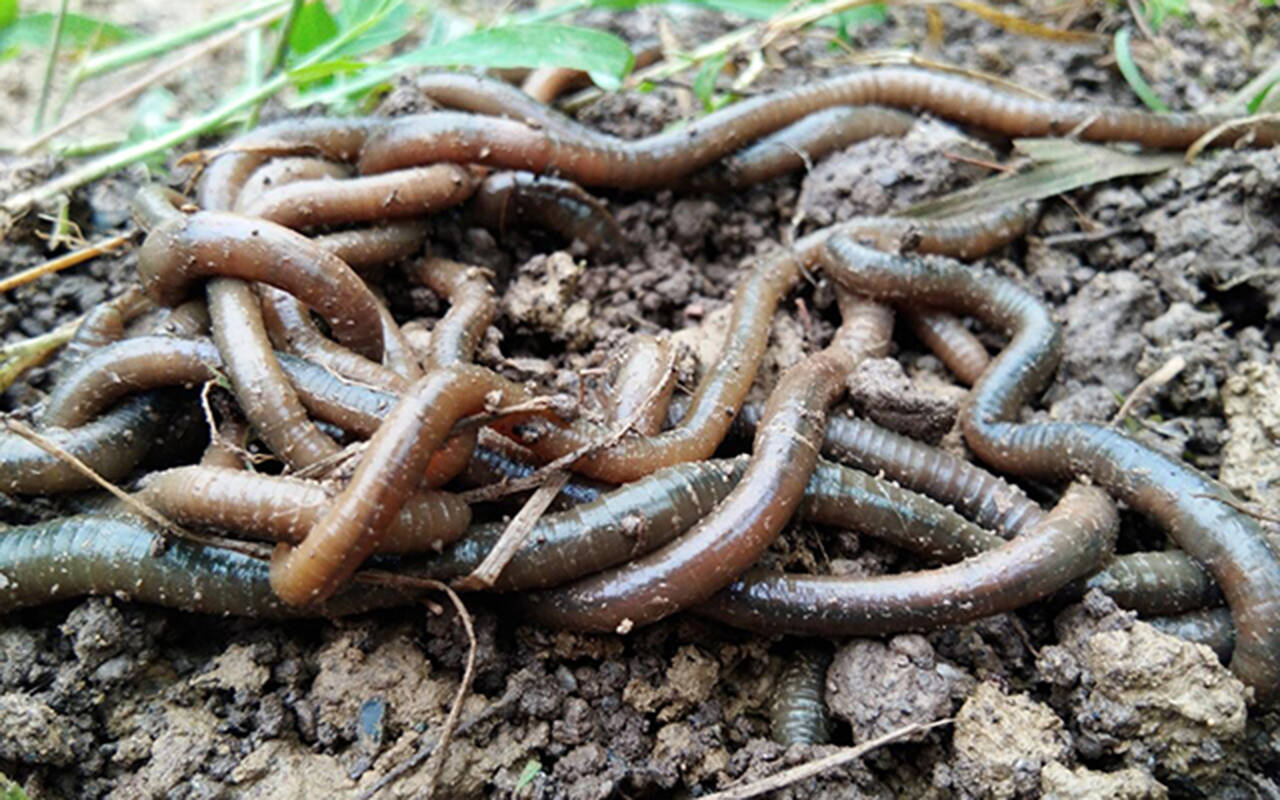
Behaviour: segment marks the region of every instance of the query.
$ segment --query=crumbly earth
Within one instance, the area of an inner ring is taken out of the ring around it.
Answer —
[[[197,617],[109,597],[14,612],[0,619],[0,769],[35,798],[355,797],[436,740],[460,682],[468,642],[452,610],[402,609],[343,620],[278,623]],[[1207,651],[1155,632],[1096,595],[1076,606],[1044,603],[1018,613],[923,634],[843,643],[827,678],[837,716],[834,746],[864,741],[905,723],[957,716],[956,723],[773,793],[774,797],[1245,797],[1274,795],[1280,767],[1280,718],[1245,708],[1246,692]],[[1123,421],[1136,437],[1232,480],[1247,499],[1276,514],[1274,391],[1280,352],[1280,219],[1280,170],[1273,151],[1208,152],[1195,163],[1144,180],[1116,181],[1050,204],[1031,238],[988,261],[1046,298],[1063,324],[1068,349],[1057,381],[1034,414],[1107,421],[1137,384],[1178,356],[1186,364]],[[476,679],[439,777],[436,796],[550,798],[698,796],[833,752],[833,746],[781,746],[768,740],[768,710],[788,645],[682,615],[626,636],[584,636],[523,624],[498,597],[467,598],[479,641]],[[891,212],[968,184],[988,173],[973,161],[1003,158],[1005,145],[925,119],[903,139],[866,141],[822,160],[807,172],[726,196],[663,192],[607,196],[633,252],[616,263],[585,263],[579,246],[562,253],[537,232],[489,233],[447,214],[432,224],[439,252],[492,269],[507,299],[479,359],[517,378],[590,399],[593,376],[632,331],[683,330],[685,385],[714,353],[714,326],[744,265],[798,234],[845,216]],[[1173,47],[1143,62],[1154,88],[1175,107],[1195,107],[1225,96],[1278,57],[1277,21],[1249,7],[1229,16],[1191,2],[1197,25],[1166,29]],[[1101,51],[1019,38],[942,8],[946,37],[935,57],[988,71],[1056,97],[1134,104],[1132,94]],[[910,434],[962,448],[951,425],[962,395],[935,359],[900,335],[893,363],[869,364],[851,382],[852,406]],[[128,249],[0,297],[0,333],[7,344],[42,332],[126,288],[134,272]],[[795,525],[769,555],[792,568],[873,573],[917,564],[865,537]],[[817,275],[777,315],[763,386],[829,336],[837,316],[831,288]],[[694,109],[687,90],[667,87],[605,98],[580,113],[582,120],[626,137],[654,132]],[[688,45],[725,31],[729,23],[701,11],[647,9],[620,17],[593,11],[584,21],[613,28],[638,41],[670,34]],[[134,169],[75,193],[72,217],[93,237],[127,228],[127,199],[143,175]],[[783,40],[758,86],[791,86],[839,59],[819,41]],[[926,43],[924,12],[906,7],[853,37],[867,50]],[[91,500],[0,497],[0,519],[15,524],[46,518]],[[29,219],[12,231],[0,250],[8,273],[46,258]],[[401,320],[439,314],[440,300],[402,282],[388,297]],[[41,367],[3,395],[4,409],[30,408],[49,390],[53,368]],[[0,168],[0,187],[29,186],[57,166],[48,160],[14,160]],[[377,797],[421,797],[430,783],[430,765],[411,770]],[[1121,542],[1130,549],[1162,547],[1163,535],[1127,514]],[[1126,19],[1099,3],[1086,22],[1108,34]]]

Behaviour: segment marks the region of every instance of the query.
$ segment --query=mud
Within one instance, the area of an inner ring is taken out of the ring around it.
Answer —
[[[1268,796],[1280,767],[1280,719],[1245,709],[1246,693],[1209,652],[1155,632],[1096,595],[1068,609],[1045,603],[1018,613],[920,635],[843,642],[827,678],[835,745],[783,747],[768,740],[768,712],[789,646],[682,616],[623,637],[559,634],[520,623],[499,598],[468,598],[480,643],[476,680],[441,772],[438,797],[580,798],[694,796],[767,775],[908,723],[956,717],[956,723],[772,794],[776,797],[1127,797]],[[452,611],[400,610],[350,620],[276,624],[198,617],[103,598],[14,613],[0,620],[0,768],[35,798],[356,797],[405,759],[434,744],[459,684],[467,641]],[[1275,389],[1280,358],[1280,221],[1275,214],[1280,176],[1274,152],[1214,152],[1166,174],[1073,193],[1073,205],[1052,202],[1032,236],[989,262],[1047,297],[1063,325],[1069,349],[1057,382],[1034,414],[1106,421],[1140,382],[1177,355],[1187,364],[1122,423],[1146,441],[1220,474],[1260,509],[1277,515]],[[437,252],[494,270],[505,304],[478,360],[558,391],[590,395],[598,369],[631,331],[673,329],[684,346],[684,386],[711,357],[729,291],[746,263],[809,229],[849,216],[890,212],[968,184],[989,173],[971,159],[999,160],[1006,147],[925,119],[900,141],[866,141],[818,162],[808,172],[725,197],[668,193],[606,197],[634,250],[616,263],[593,263],[582,248],[513,230],[496,237],[448,214],[433,223]],[[1064,98],[1133,104],[1132,94],[1098,51],[1027,41],[942,8],[947,37],[938,56]],[[1179,108],[1223,97],[1277,57],[1277,23],[1250,8],[1227,25],[1171,30],[1172,56],[1143,63],[1156,90]],[[939,363],[901,332],[892,361],[869,363],[851,380],[851,407],[915,435],[959,447],[952,420],[963,395]],[[0,297],[0,335],[9,343],[44,331],[122,290],[133,277],[134,255],[127,250]],[[869,574],[918,564],[864,537],[795,525],[768,557],[793,567]],[[836,320],[833,293],[819,274],[779,310],[758,396],[786,366],[824,342]],[[611,96],[583,111],[581,119],[624,136],[652,133],[696,110],[687,90],[664,85],[651,92]],[[632,15],[590,15],[638,40],[671,33],[690,45],[728,29],[729,23],[701,11],[646,9]],[[75,194],[72,215],[90,236],[114,234],[127,224],[121,210],[141,173],[132,170]],[[784,85],[828,68],[833,57],[823,42],[788,41],[760,85]],[[854,32],[866,49],[926,40],[921,11],[900,8],[883,24]],[[41,261],[47,256],[28,219],[2,245],[6,273]],[[3,498],[0,519],[15,523],[51,516],[78,502]],[[30,408],[48,388],[55,364],[37,369],[2,397],[5,409]],[[40,181],[55,165],[14,159],[0,166],[5,189]],[[399,317],[435,316],[442,304],[421,290],[390,298]],[[376,797],[422,797],[431,770],[418,767]],[[1123,546],[1162,546],[1162,536],[1127,516]],[[1107,10],[1087,22],[1108,33],[1124,20]]]

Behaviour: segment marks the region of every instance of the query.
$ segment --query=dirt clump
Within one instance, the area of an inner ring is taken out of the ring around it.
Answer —
[[[953,665],[938,657],[926,638],[915,634],[894,636],[886,643],[877,640],[857,639],[845,644],[837,652],[827,674],[826,697],[832,714],[851,724],[854,743],[865,742],[911,724],[925,724],[950,716],[956,699],[964,696],[973,683],[972,679]]]
[[[1057,761],[1045,765],[1041,773],[1041,790],[1043,800],[1089,800],[1093,798],[1108,798],[1112,800],[1165,800],[1169,795],[1168,789],[1146,771],[1137,767],[1130,767],[1110,772],[1101,772],[1081,766],[1070,769]]]
[[[1268,513],[1274,515],[1280,512],[1280,367],[1273,363],[1246,362],[1240,365],[1223,386],[1222,400],[1228,428],[1220,476],[1225,485],[1250,500],[1260,503]]]
[[[1009,695],[993,682],[979,683],[956,715],[953,743],[954,757],[950,765],[950,780],[955,791],[962,797],[987,798],[1034,797],[1039,791],[1043,766],[1056,761],[1067,761],[1071,756],[1070,737],[1062,721],[1051,708],[1024,695]]]
[[[1245,733],[1247,691],[1208,647],[1169,636],[1115,608],[1111,601],[1093,592],[1085,603],[1067,610],[1057,621],[1061,644],[1048,646],[1040,653],[1043,673],[1064,695],[1076,735],[1075,748],[1082,758],[1093,761],[1110,757],[1151,771],[1163,781],[1176,780],[1198,786],[1210,786],[1233,765],[1235,751]]]

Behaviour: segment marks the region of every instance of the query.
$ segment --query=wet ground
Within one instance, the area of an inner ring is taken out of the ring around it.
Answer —
[[[455,695],[468,642],[452,613],[407,609],[336,621],[273,623],[200,617],[100,597],[19,612],[0,619],[0,767],[33,797],[354,797],[437,735]],[[909,723],[956,717],[956,723],[776,793],[775,797],[1271,797],[1280,792],[1280,719],[1246,708],[1243,688],[1208,650],[1162,635],[1095,595],[1080,605],[1042,603],[1018,613],[917,635],[837,642],[826,689],[836,721],[833,745],[860,743]],[[1064,327],[1068,353],[1040,411],[1054,418],[1107,421],[1138,383],[1178,355],[1187,365],[1132,414],[1129,430],[1152,446],[1188,459],[1274,514],[1280,511],[1280,283],[1280,171],[1274,151],[1217,152],[1153,178],[1112,182],[1050,203],[1031,237],[987,262],[1045,297]],[[793,641],[742,634],[684,614],[627,636],[581,636],[522,624],[498,598],[467,598],[480,640],[478,673],[442,773],[439,796],[561,798],[697,796],[822,755],[831,746],[782,746],[769,741],[768,706]],[[989,171],[952,153],[1005,154],[1005,146],[923,119],[905,138],[856,144],[799,174],[727,196],[665,192],[607,197],[634,250],[618,263],[586,263],[550,254],[558,243],[516,230],[497,236],[447,216],[433,223],[438,251],[492,269],[510,293],[479,360],[514,376],[572,392],[632,331],[688,330],[690,382],[721,307],[744,265],[794,234],[853,215],[887,213],[969,184]],[[1169,33],[1171,49],[1148,63],[1153,86],[1176,108],[1226,95],[1279,56],[1280,21],[1243,4]],[[946,11],[946,42],[936,57],[987,70],[1058,98],[1136,103],[1104,52],[1020,39]],[[903,334],[892,357],[858,373],[851,402],[859,411],[955,449],[963,446],[951,425],[962,394],[934,359]],[[9,342],[39,333],[121,291],[132,279],[133,253],[125,252],[12,292],[0,300],[0,331]],[[769,554],[775,562],[870,572],[913,563],[871,540],[796,524]],[[778,313],[763,384],[825,340],[837,316],[831,288],[818,276]],[[692,108],[687,91],[665,86],[651,93],[609,97],[582,112],[583,120],[628,137],[654,132]],[[136,170],[78,192],[73,215],[92,238],[124,229]],[[800,40],[776,53],[780,67],[758,86],[785,86],[840,66],[840,51]],[[925,41],[924,15],[908,8],[858,35],[869,49]],[[43,260],[41,243],[24,224],[2,245],[6,273]],[[40,368],[4,395],[5,409],[29,408],[49,387],[50,373]],[[57,514],[56,504],[7,497],[0,512],[14,524]],[[638,39],[659,34],[660,11],[604,20]],[[436,299],[422,290],[390,299],[402,319],[439,312]],[[420,797],[427,770],[416,769],[377,796]],[[692,13],[679,24],[692,40],[724,29],[714,18]],[[1142,520],[1126,514],[1122,540],[1159,541]],[[553,273],[560,283],[549,304],[528,302]],[[5,183],[34,180],[10,162]],[[1125,18],[1088,18],[1108,33]]]

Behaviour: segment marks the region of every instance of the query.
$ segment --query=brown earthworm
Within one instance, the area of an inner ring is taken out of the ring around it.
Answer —
[[[580,240],[593,253],[606,260],[615,260],[626,254],[626,240],[617,222],[604,204],[574,183],[555,177],[519,171],[502,171],[489,176],[479,186],[467,207],[469,217],[501,235],[510,228],[530,223],[555,233],[569,241]]]
[[[165,221],[152,229],[139,250],[139,276],[149,296],[164,305],[174,305],[186,298],[191,284],[200,277],[231,277],[265,282],[289,292],[326,319],[336,339],[357,352],[376,361],[382,359],[383,343],[382,326],[375,297],[361,280],[344,262],[302,235],[273,223],[221,212],[203,211]]]
[[[419,217],[463,203],[475,192],[478,182],[472,171],[454,164],[436,164],[377,174],[337,180],[329,178],[297,181],[270,189],[251,202],[243,203],[243,213],[247,216],[264,219],[294,229],[315,226]]]
[[[430,368],[471,361],[484,334],[497,312],[497,303],[488,270],[437,257],[427,257],[407,265],[410,277],[448,300],[451,307],[432,330],[426,366]]]
[[[46,401],[42,422],[49,427],[74,428],[85,424],[127,395],[162,386],[199,384],[214,378],[221,366],[221,360],[213,343],[206,339],[185,339],[168,336],[140,336],[112,343],[93,352],[62,376]]]
[[[722,191],[727,189],[748,187],[808,166],[821,157],[840,148],[877,136],[896,137],[904,135],[916,123],[916,116],[899,111],[873,106],[837,106],[812,113],[703,169],[689,178],[690,188]]]
[[[234,413],[225,417],[218,423],[216,431],[212,436],[201,457],[200,466],[239,470],[245,469],[248,456],[247,445],[252,430],[247,421]]]
[[[935,310],[912,309],[903,312],[902,316],[906,319],[917,338],[931,350],[962,383],[970,386],[977,382],[990,363],[990,356],[980,340],[966,328],[961,320],[953,315]]]
[[[603,398],[606,417],[611,424],[630,421],[632,430],[643,436],[652,436],[660,431],[667,415],[668,407],[676,386],[677,373],[674,369],[674,347],[668,335],[656,336],[641,334],[631,337],[611,366],[607,390]]]
[[[354,586],[325,604],[298,610],[278,600],[269,588],[267,563],[234,551],[198,545],[182,539],[166,540],[134,517],[86,516],[64,518],[6,530],[0,538],[0,613],[90,594],[124,598],[201,613],[276,618],[304,616],[339,616],[410,603],[414,595],[385,586]]]
[[[433,455],[445,441],[455,420],[494,405],[528,402],[530,395],[522,388],[484,368],[458,364],[433,369],[412,385],[373,435],[346,487],[334,500],[298,546],[279,545],[271,563],[271,584],[280,597],[295,606],[323,601],[347,580],[385,535],[406,497],[416,488]]]
[[[119,480],[129,473],[148,451],[159,433],[170,405],[152,392],[127,400],[96,420],[74,429],[43,429],[40,434],[87,465],[106,480]],[[60,458],[53,455],[17,433],[6,431],[0,434],[0,492],[19,494],[50,494],[96,487],[96,483]]]
[[[762,632],[831,636],[876,635],[913,630],[924,630],[1013,610],[1050,594],[1074,578],[1089,572],[1108,557],[1119,525],[1114,503],[1101,489],[1074,483],[1054,508],[1033,529],[995,549],[953,565],[921,572],[871,577],[827,576],[750,572],[700,607],[697,612],[735,626]]]
[[[539,67],[530,71],[521,83],[520,90],[540,103],[548,105],[567,90],[591,85],[591,80],[585,71],[564,67]]]
[[[384,265],[412,257],[421,251],[426,239],[426,227],[420,220],[404,220],[316,235],[312,238],[314,242],[346,263],[354,270],[363,273]]]
[[[175,337],[192,337],[209,335],[210,322],[207,307],[203,299],[193,299],[172,308],[163,307],[157,308],[153,314],[148,314],[138,320],[126,330],[126,336],[153,335],[163,335]]]
[[[241,408],[261,439],[273,453],[294,469],[300,469],[336,455],[339,449],[334,441],[319,430],[310,419],[281,369],[268,340],[255,293],[242,281],[216,277],[208,286],[208,306],[212,321],[214,339]]]
[[[794,647],[786,654],[784,666],[779,676],[769,708],[770,730],[773,740],[783,745],[804,744],[808,745],[825,744],[830,740],[830,722],[825,697],[826,674],[833,658],[829,646],[815,643],[808,643]]]
[[[325,366],[339,375],[352,380],[390,391],[403,391],[410,383],[394,371],[336,343],[324,336],[311,320],[308,308],[291,294],[261,283],[258,288],[263,319],[271,341],[276,348]]]
[[[503,117],[560,135],[584,138],[595,137],[617,141],[615,137],[592,129],[561,113],[545,103],[538,101],[519,89],[505,82],[478,75],[458,72],[427,72],[415,78],[415,88],[432,101],[447,108],[462,110],[494,117]]]
[[[294,544],[303,540],[331,498],[318,483],[245,471],[191,465],[149,475],[137,497],[178,523],[213,527],[242,534],[248,537]],[[443,492],[421,492],[410,495],[377,548],[378,553],[423,553],[437,550],[462,535],[471,520],[470,507],[455,495]]]
[[[836,259],[849,267],[831,271],[833,278],[855,289],[892,301],[932,305],[969,313],[1013,338],[973,389],[971,402],[960,417],[967,443],[982,460],[1014,473],[1042,479],[1068,479],[1087,474],[1127,504],[1158,522],[1182,549],[1205,565],[1223,590],[1235,620],[1239,640],[1231,666],[1236,675],[1256,689],[1260,700],[1269,703],[1280,689],[1280,560],[1267,544],[1257,521],[1235,510],[1231,492],[1187,465],[1156,452],[1115,430],[1085,423],[1018,423],[1009,421],[1052,376],[1061,353],[1061,337],[1045,305],[1008,279],[972,271],[942,258],[871,261],[855,242],[836,237],[828,245]]]
[[[268,160],[254,171],[241,189],[232,209],[238,213],[244,213],[265,194],[282,186],[302,181],[312,181],[324,179],[339,180],[349,178],[353,172],[350,165],[337,163],[320,158],[303,156],[291,156]]]
[[[385,125],[385,120],[374,118],[312,118],[286,120],[262,127],[234,139],[213,156],[202,177],[197,196],[199,207],[210,210],[227,211],[235,209],[239,196],[257,169],[274,156],[304,155],[340,163],[354,163],[370,131]]]
[[[62,355],[63,370],[70,369],[87,355],[98,348],[123,338],[126,334],[126,324],[155,307],[138,286],[131,286],[120,295],[96,305],[87,312],[63,350]]]
[[[358,161],[360,172],[373,173],[444,161],[485,165],[557,174],[586,186],[633,188],[665,186],[747,144],[821,110],[835,106],[882,105],[932,113],[944,118],[1016,136],[1058,136],[1072,134],[1089,141],[1132,141],[1152,147],[1186,147],[1229,117],[1183,113],[1158,115],[1132,109],[1036,100],[1014,95],[959,77],[911,68],[887,67],[851,72],[739,102],[677,130],[626,143],[571,131],[543,130],[510,120],[444,112],[397,118],[367,138]],[[1248,136],[1261,147],[1280,141],[1280,126],[1260,124],[1251,129],[1224,133],[1226,141]]]
[[[755,438],[752,457],[742,481],[718,507],[680,538],[643,557],[569,585],[529,596],[527,606],[535,619],[548,624],[580,630],[624,632],[703,601],[755,562],[793,515],[816,463],[829,405],[843,393],[845,377],[861,359],[887,351],[893,316],[879,305],[846,297],[841,309],[845,320],[828,347],[784,372],[769,399]]]

